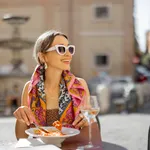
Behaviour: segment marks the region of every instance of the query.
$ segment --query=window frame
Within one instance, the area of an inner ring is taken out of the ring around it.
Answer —
[[[107,66],[109,61],[108,62],[108,58],[109,60],[108,55],[104,54],[105,55],[100,54],[102,55],[95,55],[95,60],[94,58],[95,62],[95,65],[99,67],[100,66]],[[99,62],[98,57],[101,57],[102,60],[104,56],[106,60],[105,61],[105,63],[103,63],[104,61],[101,61],[101,64],[97,63]]]
[[[102,52],[94,52],[93,55],[93,64],[94,68],[99,69],[97,70],[101,69],[99,70],[105,70],[105,71],[110,69],[111,67],[111,59],[110,61],[111,57],[109,56],[112,56],[108,53]],[[106,55],[108,57],[107,64],[108,65],[102,65],[100,66],[96,64],[96,59],[95,61],[97,55],[98,56],[99,55],[103,55],[102,56]]]
[[[112,18],[111,7],[112,9],[112,4],[107,4],[109,3],[105,4],[93,4],[92,7],[92,20],[95,21],[110,21]],[[99,17],[96,17],[95,12],[97,7],[107,7],[108,9],[108,17],[103,18]]]

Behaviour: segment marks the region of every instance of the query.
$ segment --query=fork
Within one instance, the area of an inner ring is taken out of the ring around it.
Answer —
[[[33,122],[32,124],[36,126],[35,127],[46,133],[48,133],[50,132],[46,129],[45,129]]]

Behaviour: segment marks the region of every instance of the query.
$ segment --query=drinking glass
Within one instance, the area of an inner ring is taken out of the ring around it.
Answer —
[[[99,113],[100,109],[98,100],[96,96],[91,96],[89,97],[83,101],[80,107],[81,113],[84,115],[88,122],[89,126],[89,141],[88,145],[80,146],[79,149],[86,149],[94,147],[94,145],[93,145],[91,140],[92,138],[91,129],[91,125],[92,119],[96,120],[96,115]]]

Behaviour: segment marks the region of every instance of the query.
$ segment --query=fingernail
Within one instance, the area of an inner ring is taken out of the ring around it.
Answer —
[[[75,123],[71,124],[74,126],[75,126]]]

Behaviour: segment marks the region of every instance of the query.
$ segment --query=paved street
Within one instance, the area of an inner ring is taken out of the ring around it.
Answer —
[[[137,112],[139,113],[123,114],[115,114],[100,116],[101,128],[103,142],[104,141],[108,142],[118,145],[118,149],[116,150],[147,150],[147,146],[148,130],[150,123],[150,102],[147,102],[144,107]],[[119,148],[119,146],[122,146],[122,148]]]
[[[100,116],[101,127],[101,131],[103,142],[103,144],[104,150],[147,150],[147,140],[148,128],[150,124],[150,120],[149,107],[150,103],[144,107],[144,110],[140,110],[140,113],[124,114],[112,114]],[[15,119],[12,117],[6,118],[2,118],[1,116],[0,121],[0,141],[3,141],[4,144],[8,142],[8,141],[11,142],[16,141],[14,133],[15,128],[14,123],[15,125]]]
[[[102,137],[103,141],[104,141],[119,145],[125,148],[126,149],[118,149],[121,150],[147,150],[147,144],[148,128],[150,124],[150,115],[146,114],[131,114],[129,115],[109,115],[103,116],[100,118],[101,124]]]

